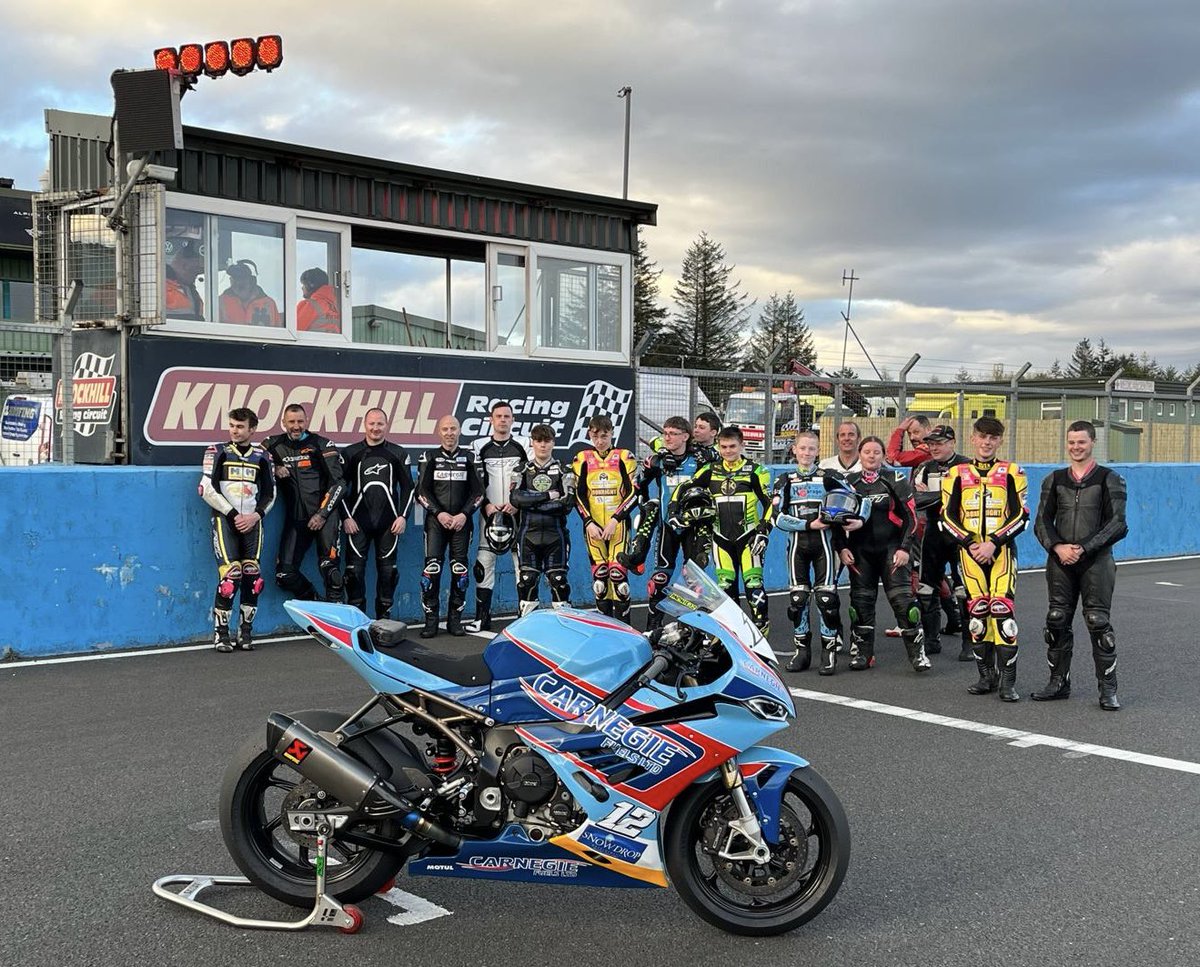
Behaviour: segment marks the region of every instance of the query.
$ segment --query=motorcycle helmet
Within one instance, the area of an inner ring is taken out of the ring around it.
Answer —
[[[828,491],[825,495],[820,513],[821,520],[828,524],[842,524],[857,518],[863,518],[861,496],[847,485],[843,485]]]
[[[688,486],[680,495],[679,499],[678,516],[685,526],[690,527],[713,520],[716,516],[716,508],[712,495],[706,487],[698,485]]]
[[[515,526],[512,516],[502,511],[497,511],[488,518],[483,530],[483,534],[491,549],[496,553],[503,553],[509,551],[514,540]]]

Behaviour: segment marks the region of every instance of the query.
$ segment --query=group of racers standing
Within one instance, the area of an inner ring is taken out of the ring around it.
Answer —
[[[768,469],[744,456],[741,429],[721,426],[716,414],[668,418],[644,462],[613,444],[613,424],[606,415],[590,420],[587,447],[567,462],[554,457],[555,432],[545,423],[534,427],[527,442],[512,435],[513,408],[501,400],[490,408],[491,433],[468,448],[459,446],[459,423],[444,415],[435,427],[440,445],[420,454],[415,486],[407,450],[386,439],[387,414],[373,408],[364,417],[364,439],[341,450],[307,428],[307,413],[298,403],[284,408],[283,432],[255,445],[256,414],[245,407],[229,412],[230,440],[206,450],[200,494],[213,511],[212,536],[218,567],[213,646],[222,652],[253,649],[252,626],[261,589],[262,520],[279,494],[286,509],[275,580],[286,593],[305,600],[318,597],[300,565],[314,544],[326,599],[366,608],[366,563],[374,547],[377,617],[389,617],[397,583],[396,550],[415,499],[425,510],[422,638],[439,633],[441,576],[449,568],[447,632],[490,631],[497,558],[512,554],[521,615],[536,608],[543,575],[555,608],[570,603],[568,516],[580,514],[597,609],[627,622],[630,608],[630,573],[648,573],[649,630],[662,622],[658,609],[680,556],[714,568],[717,581],[736,601],[744,591],[748,613],[765,635],[770,627],[762,563],[773,529],[787,533],[788,590],[794,649],[787,670],[806,671],[814,658],[810,606],[818,610],[819,674],[835,674],[844,636],[838,585],[844,571],[849,575],[849,669],[859,671],[875,666],[877,593],[881,583],[913,670],[926,671],[940,646],[944,610],[948,632],[962,635],[961,661],[976,661],[980,679],[967,690],[1016,702],[1015,538],[1027,523],[1025,474],[1016,463],[996,458],[1005,427],[987,416],[974,423],[971,458],[956,452],[954,428],[919,417],[904,421],[886,444],[846,420],[837,429],[837,454],[818,462],[818,436],[810,430],[798,433],[792,447],[797,465],[771,481]],[[1034,530],[1047,551],[1050,602],[1045,631],[1051,678],[1034,700],[1066,698],[1070,693],[1071,622],[1080,598],[1092,642],[1102,708],[1116,709],[1115,637],[1109,618],[1115,566],[1110,547],[1126,533],[1124,480],[1091,459],[1095,427],[1082,420],[1067,430],[1071,465],[1046,477]],[[473,569],[476,587],[475,622],[464,624],[473,518],[478,509],[481,533]],[[233,598],[241,590],[237,638],[230,637]],[[344,575],[340,563],[341,533],[346,534]]]

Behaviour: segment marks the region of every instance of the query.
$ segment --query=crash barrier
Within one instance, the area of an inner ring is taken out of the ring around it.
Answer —
[[[7,660],[197,642],[209,636],[216,571],[209,538],[211,513],[197,495],[198,470],[188,468],[42,466],[0,469],[7,510],[0,525],[0,543],[11,552],[8,576],[0,588],[0,651]],[[1129,482],[1129,536],[1115,548],[1119,559],[1179,556],[1200,552],[1200,466],[1192,464],[1115,465]],[[421,615],[419,579],[423,561],[422,527],[414,520],[400,542],[395,617],[416,622]],[[266,584],[254,630],[260,635],[295,630],[282,608],[283,596],[271,579],[283,519],[277,506],[267,518],[263,562]],[[572,513],[571,585],[575,604],[591,607],[589,567],[578,517]],[[516,598],[511,558],[498,559],[494,610],[499,614],[515,612]],[[765,579],[769,591],[787,587],[783,534],[773,537],[766,560]],[[1023,565],[1040,564],[1045,558],[1029,528],[1017,541]],[[1030,509],[1034,509],[1048,466],[1028,467]],[[631,580],[635,600],[646,600],[645,577]],[[313,584],[320,585],[312,556],[305,567]],[[371,565],[367,601],[373,602],[374,569]],[[473,582],[465,615],[474,615]]]

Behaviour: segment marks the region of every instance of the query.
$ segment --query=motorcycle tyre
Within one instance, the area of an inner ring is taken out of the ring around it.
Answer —
[[[666,864],[671,882],[687,906],[701,918],[727,932],[747,936],[772,936],[789,932],[815,917],[833,900],[848,869],[850,850],[849,825],[843,807],[828,783],[810,767],[794,770],[784,791],[785,802],[789,793],[798,796],[810,811],[821,852],[821,868],[814,883],[776,913],[769,908],[744,908],[714,896],[695,867],[695,847],[701,816],[715,798],[729,793],[719,779],[694,788],[690,797],[676,805],[682,808],[670,820],[664,843]]]
[[[300,876],[275,866],[266,859],[245,827],[246,798],[263,769],[282,764],[265,747],[265,728],[248,737],[239,747],[226,770],[220,794],[220,824],[226,848],[240,871],[259,889],[278,900],[296,907],[311,908],[316,900],[315,876]],[[343,903],[352,903],[368,899],[397,876],[408,857],[373,850],[348,876],[339,876],[335,866],[327,871],[326,892]],[[294,717],[309,727],[319,730],[332,730],[345,721],[346,716],[336,712],[312,711],[296,713]],[[398,838],[404,833],[395,822],[379,824],[381,834]]]

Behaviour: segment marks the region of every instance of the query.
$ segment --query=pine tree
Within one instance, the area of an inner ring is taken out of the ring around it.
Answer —
[[[955,374],[954,377],[954,382],[961,384],[972,382],[973,376],[965,366],[961,366]]]
[[[777,292],[771,296],[763,308],[756,329],[749,339],[741,368],[750,372],[762,372],[767,359],[777,347],[782,350],[776,358],[773,369],[776,373],[790,373],[790,361],[796,360],[812,368],[816,367],[816,354],[811,333],[805,321],[803,310],[797,303],[791,291],[781,298]]]
[[[1072,377],[1079,378],[1093,377],[1099,375],[1099,370],[1095,351],[1093,349],[1089,338],[1084,337],[1076,345],[1067,369],[1068,374]]]
[[[646,240],[639,225],[638,239],[633,262],[634,283],[633,306],[633,346],[636,347],[647,332],[652,332],[655,336],[646,347],[642,362],[653,365],[662,364],[651,358],[660,344],[667,342],[662,337],[666,334],[668,309],[659,304],[660,280],[663,270],[649,257]]]
[[[749,296],[739,291],[740,282],[731,279],[733,267],[725,263],[725,253],[722,246],[702,233],[689,247],[682,264],[680,280],[675,285],[673,296],[676,308],[671,321],[672,348],[686,357],[690,365],[697,368],[733,370],[742,352],[749,312],[754,303]]]

